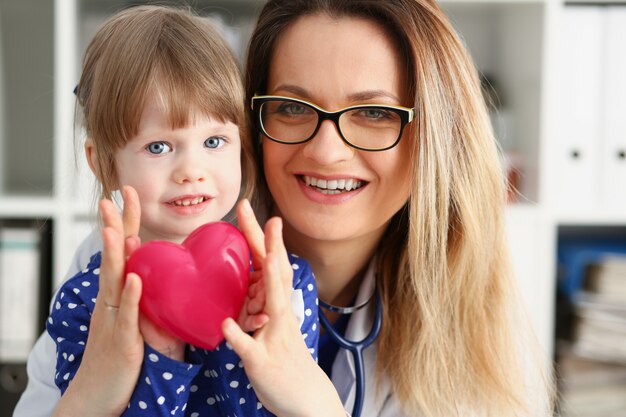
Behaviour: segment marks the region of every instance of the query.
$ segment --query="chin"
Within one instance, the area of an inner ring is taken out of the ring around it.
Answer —
[[[297,224],[293,227],[298,233],[312,239],[324,241],[334,241],[348,239],[356,235],[355,227],[348,225],[344,221],[334,222],[322,222],[308,221],[301,224]]]

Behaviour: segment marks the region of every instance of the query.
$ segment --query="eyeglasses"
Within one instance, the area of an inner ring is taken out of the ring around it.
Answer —
[[[299,144],[309,141],[316,135],[322,122],[330,119],[335,125],[343,141],[350,146],[360,150],[369,151],[383,151],[394,147],[399,143],[404,127],[413,120],[415,109],[398,106],[371,104],[358,105],[349,107],[333,112],[329,112],[309,102],[293,98],[278,96],[254,96],[251,103],[252,109],[260,128],[265,136],[276,142],[286,144]]]

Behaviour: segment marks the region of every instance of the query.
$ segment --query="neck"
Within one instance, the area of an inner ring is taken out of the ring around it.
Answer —
[[[284,237],[286,245],[289,251],[299,255],[309,262],[315,275],[318,288],[319,298],[328,303],[339,306],[350,306],[356,295],[365,273],[374,255],[379,242],[386,226],[367,235],[349,239],[335,240],[320,240],[305,236],[285,222],[284,227]]]

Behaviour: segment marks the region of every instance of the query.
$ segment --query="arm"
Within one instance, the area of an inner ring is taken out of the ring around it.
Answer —
[[[60,392],[54,382],[55,366],[55,344],[47,332],[43,332],[32,349],[27,362],[28,383],[26,389],[20,398],[13,413],[13,417],[49,417],[53,412],[56,405],[60,398]],[[91,255],[101,250],[102,245],[99,230],[95,228],[85,239],[78,248],[72,260],[64,281],[73,276],[84,268],[88,263]]]
[[[99,204],[104,225],[102,232],[104,247],[99,275],[99,289],[88,326],[90,330],[80,365],[71,383],[62,397],[55,414],[69,416],[75,415],[118,416],[124,411],[136,384],[143,359],[144,352],[143,339],[138,328],[138,304],[141,292],[141,280],[132,273],[123,281],[124,253],[124,228],[123,223],[113,203],[105,200]]]
[[[274,218],[267,222],[264,236],[253,215],[248,203],[245,201],[238,206],[239,223],[253,251],[253,266],[255,270],[262,270],[266,296],[265,310],[270,320],[251,336],[242,331],[235,321],[226,319],[223,326],[225,337],[242,359],[243,364],[258,397],[266,407],[278,416],[330,416],[345,417],[345,412],[334,386],[312,357],[304,341],[290,304],[293,273],[282,239],[282,223],[280,219]]]
[[[104,246],[99,274],[99,289],[89,324],[90,330],[81,362],[72,382],[67,388],[58,405],[54,415],[72,416],[76,415],[119,416],[127,405],[136,384],[143,359],[144,347],[143,339],[139,331],[138,316],[138,304],[141,292],[141,282],[138,276],[129,273],[124,282],[123,271],[125,260],[125,246],[129,240],[124,234],[125,230],[131,236],[136,235],[139,227],[139,206],[137,194],[129,187],[124,188],[125,211],[123,220],[112,201],[104,200],[99,204],[103,223],[102,235]]]

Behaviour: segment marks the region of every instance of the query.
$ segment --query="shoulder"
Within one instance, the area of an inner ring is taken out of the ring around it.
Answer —
[[[55,303],[62,303],[92,300],[97,296],[99,285],[99,275],[101,260],[101,253],[97,252],[90,257],[86,267],[79,271],[72,277],[63,283],[57,294]]]

